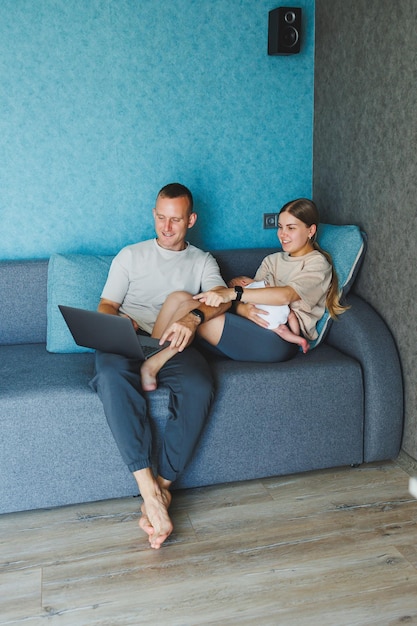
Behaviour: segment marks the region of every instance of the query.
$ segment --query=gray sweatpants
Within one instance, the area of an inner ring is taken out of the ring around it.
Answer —
[[[167,362],[158,374],[158,385],[168,387],[170,391],[170,399],[167,408],[167,420],[158,462],[158,474],[168,480],[174,481],[190,460],[208,414],[213,394],[213,384],[210,370],[203,356],[194,348],[190,347]],[[102,402],[107,420],[122,457],[131,472],[152,466],[152,435],[145,397],[141,387],[139,372],[140,361],[117,355],[96,351],[96,373],[90,384],[98,394]]]

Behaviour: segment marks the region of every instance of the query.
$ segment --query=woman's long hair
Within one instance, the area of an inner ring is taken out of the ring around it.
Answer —
[[[311,200],[302,198],[286,203],[281,209],[279,214],[287,212],[304,223],[307,227],[311,227],[314,223],[318,229],[319,221],[319,214],[316,204]],[[331,256],[328,252],[322,250],[316,241],[315,236],[313,242],[314,249],[320,252],[327,260],[330,264],[332,269],[332,279],[326,297],[326,306],[332,319],[335,319],[350,307],[344,306],[340,303],[340,293],[338,283],[338,278],[336,274]]]

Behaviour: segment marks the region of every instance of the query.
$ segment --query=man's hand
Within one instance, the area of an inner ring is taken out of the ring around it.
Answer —
[[[120,313],[120,317],[125,317],[130,320],[132,324],[135,331],[136,333],[139,329],[139,326],[137,322],[132,318],[130,317],[126,314],[122,313],[121,315]]]
[[[137,322],[124,313],[119,313],[120,308],[121,304],[116,302],[101,298],[99,302],[98,308],[97,310],[102,313],[116,315],[130,319],[131,322],[136,333],[139,330],[139,326]]]
[[[189,312],[184,317],[170,325],[161,336],[159,343],[162,345],[166,341],[170,342],[172,348],[176,348],[181,353],[186,347],[192,343],[198,326],[200,322],[199,318]]]

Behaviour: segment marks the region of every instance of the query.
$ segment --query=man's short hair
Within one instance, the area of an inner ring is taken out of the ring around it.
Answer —
[[[187,197],[189,201],[189,209],[190,215],[193,211],[193,197],[191,191],[185,186],[179,183],[171,183],[164,186],[159,192],[157,197],[169,198],[171,199],[181,197]]]

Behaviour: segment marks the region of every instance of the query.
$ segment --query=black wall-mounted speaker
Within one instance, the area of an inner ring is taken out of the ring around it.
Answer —
[[[269,12],[268,35],[268,55],[286,55],[295,54],[300,51],[301,41],[301,29],[302,9],[294,7],[279,7]]]

